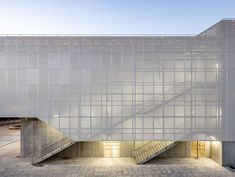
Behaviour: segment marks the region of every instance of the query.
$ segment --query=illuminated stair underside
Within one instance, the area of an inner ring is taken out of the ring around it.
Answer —
[[[141,164],[145,163],[150,160],[158,156],[164,152],[170,149],[177,144],[173,141],[162,141],[160,142],[149,142],[151,143],[147,145],[148,147],[146,148],[146,145],[139,149],[140,152],[137,154],[136,155],[136,162],[137,164]]]
[[[66,137],[58,141],[37,152],[35,152],[32,160],[32,164],[37,164],[47,159],[60,152],[76,143],[76,141],[73,141]]]

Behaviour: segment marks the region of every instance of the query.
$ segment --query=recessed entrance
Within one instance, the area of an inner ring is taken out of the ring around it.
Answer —
[[[104,144],[104,157],[120,157],[120,142],[118,141],[105,141]]]
[[[204,157],[205,157],[205,142],[201,141],[195,141],[191,142],[191,157],[195,158]]]

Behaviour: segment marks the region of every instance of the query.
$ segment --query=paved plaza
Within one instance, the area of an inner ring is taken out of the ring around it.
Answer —
[[[14,132],[16,133],[13,133],[9,135],[1,136],[0,139],[0,147],[3,146],[5,146],[6,145],[20,140],[20,133],[18,132]]]
[[[235,173],[227,169],[222,167],[212,160],[203,158],[198,160],[189,158],[173,159],[161,159],[155,160],[148,164],[142,165],[136,165],[134,159],[130,158],[85,158],[65,159],[61,160],[57,159],[52,159],[47,161],[42,164],[44,165],[40,167],[32,166],[29,159],[20,159],[20,141],[14,141],[12,142],[0,147],[0,176],[3,177],[158,177],[156,176],[165,177],[235,177]],[[6,142],[6,136],[0,136],[0,142],[3,137]]]

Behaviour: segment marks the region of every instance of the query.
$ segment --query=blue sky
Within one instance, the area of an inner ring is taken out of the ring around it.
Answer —
[[[0,34],[196,34],[209,27],[223,18],[231,18],[235,17],[235,0],[62,0],[6,0],[0,0]]]

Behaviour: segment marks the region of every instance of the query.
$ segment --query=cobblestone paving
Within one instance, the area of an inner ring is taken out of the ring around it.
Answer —
[[[185,165],[181,166],[175,165],[153,165],[131,166],[108,166],[110,167],[93,166],[61,165],[45,165],[42,167],[36,167],[32,166],[26,162],[21,162],[13,159],[5,158],[4,162],[2,160],[1,160],[1,166],[0,173],[2,177],[63,177],[122,177],[153,177],[157,176],[164,177],[189,177],[187,176],[194,177],[230,177],[235,176],[235,173],[229,171],[223,168],[202,166],[195,166]],[[5,162],[8,163],[3,164]]]
[[[32,166],[29,160],[19,158],[19,148],[20,144],[19,141],[7,145],[0,148],[0,177],[158,177],[156,176],[163,177],[235,177],[235,172],[232,172],[229,170],[220,166],[212,160],[208,159],[200,160],[196,161],[192,159],[183,159],[179,164],[175,158],[175,164],[171,161],[168,165],[165,159],[164,163],[140,165],[116,165],[118,166],[111,165],[107,166],[104,162],[105,159],[102,159],[100,164],[96,165],[88,164],[89,160],[82,160],[77,159],[65,160],[59,163],[55,161],[48,161],[41,167]]]
[[[155,176],[164,177],[235,177],[235,172],[232,172],[220,166],[216,163],[211,160],[208,161],[208,165],[203,162],[202,164],[198,163],[193,164],[191,163],[171,164],[155,164],[147,165],[149,164],[139,166],[137,165],[103,166],[100,164],[96,166],[86,164],[82,165],[79,163],[78,165],[75,160],[74,163],[70,163],[66,164],[65,162],[61,164],[56,164],[48,162],[44,163],[44,166],[40,167],[32,166],[29,160],[24,159],[20,159],[16,154],[10,152],[9,149],[14,149],[14,147],[20,144],[13,143],[8,145],[8,151],[0,149],[0,176],[3,177],[157,177]]]

